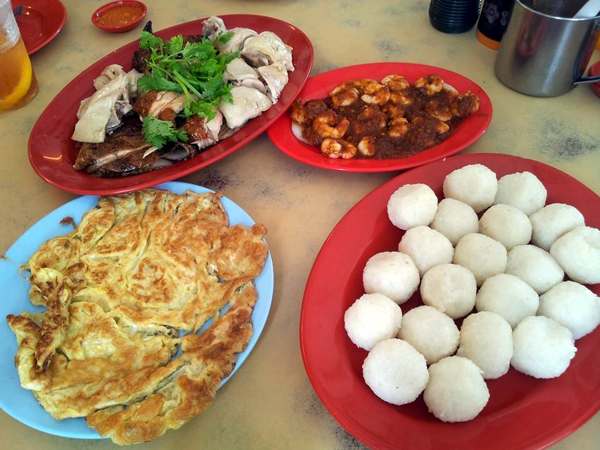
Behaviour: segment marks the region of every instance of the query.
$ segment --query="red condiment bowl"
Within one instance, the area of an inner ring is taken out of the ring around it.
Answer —
[[[98,28],[106,32],[117,33],[129,31],[133,29],[139,25],[145,17],[147,13],[147,8],[145,4],[139,1],[133,0],[118,0],[106,4],[95,10],[91,18],[93,24]],[[114,15],[116,19],[111,22],[106,21]],[[122,16],[118,19],[118,11],[122,10]],[[130,14],[133,9],[133,14]]]

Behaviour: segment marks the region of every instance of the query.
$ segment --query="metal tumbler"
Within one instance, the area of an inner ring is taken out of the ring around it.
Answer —
[[[516,0],[508,27],[502,40],[502,45],[496,58],[495,73],[499,80],[508,87],[522,93],[533,96],[546,97],[558,96],[571,90],[575,85],[599,81],[600,77],[583,77],[596,43],[600,34],[600,16],[589,18],[573,18],[573,3],[563,1]]]

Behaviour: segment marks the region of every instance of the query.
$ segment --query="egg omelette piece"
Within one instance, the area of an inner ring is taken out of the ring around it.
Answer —
[[[138,402],[101,409],[87,417],[88,424],[97,430],[101,435],[110,437],[116,444],[127,445],[149,441],[160,436],[170,429],[177,429],[192,418],[202,412],[212,403],[221,380],[227,376],[234,367],[236,355],[243,350],[252,335],[252,326],[251,317],[256,298],[256,291],[252,283],[248,282],[236,290],[230,304],[230,310],[217,320],[211,328],[201,335],[189,334],[183,338],[181,359],[186,362],[185,367],[174,377],[150,395]]]
[[[30,298],[32,303],[46,307],[45,313],[10,315],[6,319],[17,337],[18,349],[15,361],[22,387],[31,390],[42,406],[55,418],[84,417],[103,434],[122,444],[140,442],[159,436],[171,428],[177,428],[210,405],[222,379],[231,371],[237,354],[245,347],[252,333],[251,314],[257,296],[252,281],[262,270],[268,250],[264,238],[266,230],[262,225],[230,227],[218,194],[197,194],[190,191],[180,195],[158,190],[147,190],[121,196],[100,198],[97,206],[86,214],[72,234],[51,239],[42,245],[24,267],[30,271]],[[149,426],[136,421],[132,415],[150,399],[165,401],[155,421],[162,422],[151,431],[141,432]],[[127,431],[107,426],[108,413],[117,409]],[[216,322],[201,335],[193,334],[211,317]],[[219,317],[219,312],[226,304],[231,308]],[[178,332],[192,332],[180,339]],[[174,357],[179,345],[183,351]]]

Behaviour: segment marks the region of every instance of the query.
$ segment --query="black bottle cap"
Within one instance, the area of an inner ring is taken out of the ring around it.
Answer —
[[[473,27],[477,21],[478,17],[478,8],[479,4],[478,0],[431,0],[429,11],[430,22],[434,27],[440,31],[448,33],[461,33],[467,31]]]

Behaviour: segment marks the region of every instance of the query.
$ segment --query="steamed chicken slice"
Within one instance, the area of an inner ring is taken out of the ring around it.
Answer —
[[[251,29],[238,27],[229,30],[226,32],[232,33],[230,38],[226,43],[216,42],[215,47],[222,53],[229,53],[236,52],[240,51],[243,47],[246,40],[251,37],[255,36],[259,33]]]
[[[284,88],[288,81],[288,75],[287,71],[283,65],[276,63],[266,66],[262,66],[257,69],[260,75],[266,84],[268,90],[268,94],[273,103],[277,102],[281,92]]]
[[[167,120],[172,121],[178,113],[182,111],[185,103],[185,96],[176,92],[168,91],[148,91],[138,97],[133,108],[142,118],[147,116],[156,117],[162,120]]]
[[[213,40],[221,34],[227,31],[227,29],[223,21],[220,17],[212,16],[202,22],[203,29],[202,34],[204,37]]]
[[[108,67],[94,82],[95,86],[101,87],[93,95],[83,100],[77,113],[78,120],[71,139],[81,142],[96,143],[104,142],[107,129],[115,129],[120,123],[120,118],[132,109],[129,101],[131,92],[134,88],[129,85],[137,83],[137,77],[133,72],[130,76],[118,66],[114,65]]]
[[[232,102],[222,102],[219,108],[225,119],[228,127],[232,129],[240,127],[249,120],[259,115],[270,108],[272,104],[271,100],[267,96],[256,89],[250,88],[243,86],[236,86],[231,89]]]
[[[251,65],[258,67],[278,63],[282,64],[288,71],[293,71],[294,67],[292,61],[292,48],[288,46],[274,33],[266,31],[256,36],[248,38],[244,44],[241,54]]]
[[[267,87],[260,81],[258,72],[241,58],[236,58],[228,64],[224,73],[224,81],[231,81],[234,85],[243,86],[256,89],[263,93],[267,93]]]

